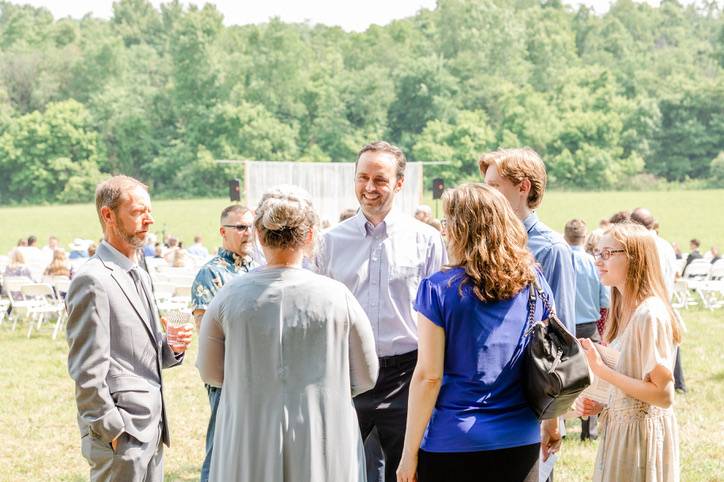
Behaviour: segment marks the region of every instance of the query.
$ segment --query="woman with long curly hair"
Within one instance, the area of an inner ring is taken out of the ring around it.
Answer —
[[[553,296],[543,276],[534,267],[534,260],[527,248],[524,228],[503,195],[492,187],[469,182],[443,194],[443,209],[447,224],[448,248],[452,264],[420,283],[415,305],[418,315],[419,354],[410,389],[407,424],[403,454],[397,473],[399,481],[498,481],[515,482],[539,480],[538,460],[542,445],[545,458],[560,447],[557,419],[543,421],[543,431],[523,392],[522,358],[529,339],[527,335],[529,289],[534,279],[549,299]],[[548,317],[540,300],[536,306],[535,320]]]

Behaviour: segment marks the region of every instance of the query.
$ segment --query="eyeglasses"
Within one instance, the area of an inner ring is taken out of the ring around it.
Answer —
[[[249,225],[243,224],[232,225],[224,224],[223,227],[232,228],[240,232],[247,232],[251,230],[253,226]]]
[[[624,249],[618,249],[614,250],[607,248],[600,250],[596,250],[592,253],[595,260],[601,259],[605,261],[610,259],[613,254],[626,252]]]

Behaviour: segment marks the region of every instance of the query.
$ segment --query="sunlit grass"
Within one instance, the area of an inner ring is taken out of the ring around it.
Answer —
[[[0,368],[0,481],[88,481],[88,467],[80,452],[80,440],[75,418],[74,388],[66,369],[67,344],[60,338],[56,341],[50,340],[50,330],[46,329],[27,339],[24,330],[11,331],[6,323],[0,326],[0,353],[4,354]],[[684,315],[689,329],[683,347],[683,358],[689,393],[676,399],[676,412],[680,428],[682,463],[682,481],[709,481],[724,480],[724,419],[721,415],[721,402],[724,398],[724,321],[723,312],[685,311]],[[166,450],[166,481],[196,481],[203,456],[204,439],[209,410],[205,392],[194,365],[197,350],[194,344],[182,366],[165,371],[166,395],[171,427],[172,447]],[[579,424],[572,422],[556,471],[556,481],[590,480],[597,442],[578,442]]]

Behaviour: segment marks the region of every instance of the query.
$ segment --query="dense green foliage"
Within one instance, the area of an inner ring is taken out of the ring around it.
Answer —
[[[47,10],[0,1],[0,203],[88,200],[95,182],[106,173],[126,173],[147,180],[157,194],[190,196],[221,195],[226,178],[240,174],[240,166],[215,164],[214,159],[351,161],[363,143],[382,137],[402,146],[410,159],[451,162],[427,168],[428,176],[444,176],[450,183],[477,176],[475,159],[483,150],[527,144],[543,154],[554,186],[579,189],[651,188],[662,182],[692,180],[703,187],[724,184],[724,21],[716,1],[688,7],[666,0],[658,7],[620,0],[602,17],[583,7],[575,11],[556,0],[438,0],[436,9],[360,33],[349,33],[337,28],[271,21],[264,25],[224,26],[221,14],[212,6],[186,8],[174,0],[156,9],[146,0],[118,0],[110,21],[91,18],[54,20]]]

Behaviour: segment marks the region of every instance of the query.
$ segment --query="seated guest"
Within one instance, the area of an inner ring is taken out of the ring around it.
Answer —
[[[172,265],[176,249],[179,249],[179,241],[176,237],[172,236],[168,236],[166,243],[166,248],[167,248],[163,254],[164,258],[169,265]]]
[[[710,249],[711,263],[713,264],[720,260],[721,256],[716,245],[712,245]]]
[[[576,338],[588,338],[600,344],[601,338],[598,328],[598,323],[602,316],[601,311],[609,307],[609,293],[607,288],[601,283],[595,263],[594,257],[586,252],[583,245],[586,238],[586,223],[580,219],[573,219],[566,224],[564,230],[564,238],[571,246],[574,268],[576,275],[576,301],[575,305],[576,319]],[[581,440],[597,439],[597,416],[582,418]]]
[[[83,258],[89,258],[87,250],[89,242],[80,238],[76,238],[70,243],[69,248],[69,253],[68,258],[71,260]]]
[[[216,424],[210,475],[210,481],[276,481],[287,480],[331,482],[362,482],[366,480],[364,451],[352,397],[374,387],[377,378],[378,364],[371,325],[363,309],[352,294],[343,284],[301,268],[304,253],[313,243],[318,221],[308,193],[289,185],[271,190],[264,195],[256,211],[254,226],[268,264],[231,280],[222,287],[208,306],[201,323],[198,367],[203,381],[214,386],[223,386]]]
[[[699,250],[701,242],[695,238],[690,240],[690,252],[687,257],[685,265],[681,273],[686,273],[686,268],[690,265],[692,261],[703,258]]]
[[[523,393],[523,354],[529,339],[527,335],[529,290],[534,279],[549,299],[553,300],[552,293],[541,273],[535,269],[534,259],[526,247],[527,239],[523,226],[502,194],[488,185],[468,183],[443,194],[443,209],[447,222],[448,247],[452,265],[423,280],[418,290],[415,308],[418,313],[419,354],[409,390],[409,403],[403,455],[397,473],[399,481],[532,481],[539,481],[539,454],[542,445],[544,459],[559,449],[561,441],[557,419],[543,421],[543,438],[541,428]],[[534,319],[541,320],[549,315],[539,299],[535,306]]]
[[[6,267],[4,273],[4,277],[22,277],[31,278],[31,272],[28,266],[27,266],[23,252],[18,249],[14,249],[10,255],[10,262]]]
[[[189,255],[197,257],[206,260],[209,256],[209,252],[207,248],[203,244],[203,239],[199,234],[194,237],[194,243],[187,250]]]
[[[46,276],[61,276],[70,277],[70,265],[65,252],[63,249],[55,249],[52,260],[45,270],[43,274]]]
[[[189,266],[189,262],[186,249],[181,248],[177,248],[174,252],[171,266],[175,268],[181,268]]]

